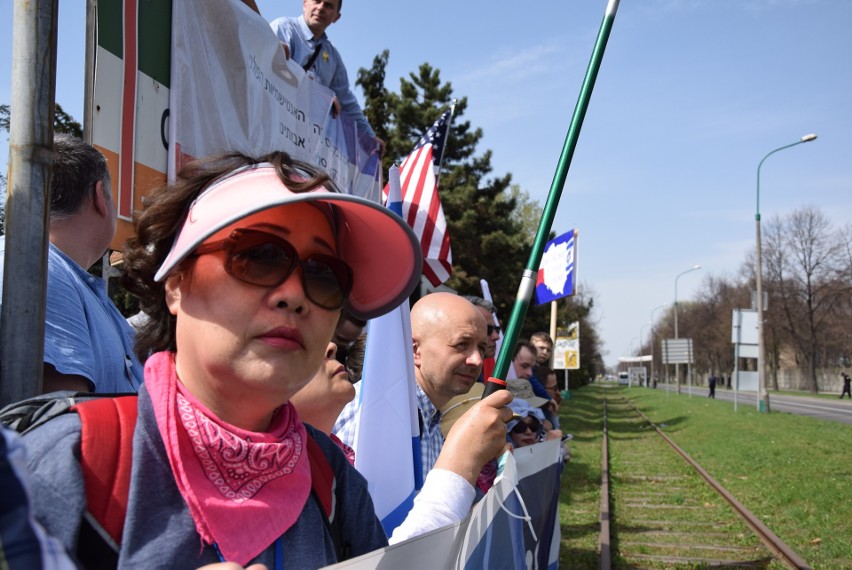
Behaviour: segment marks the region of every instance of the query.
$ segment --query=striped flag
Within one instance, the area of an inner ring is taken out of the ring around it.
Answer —
[[[430,127],[411,152],[403,161],[401,167],[402,216],[413,230],[420,240],[424,261],[423,273],[435,287],[448,279],[452,270],[452,260],[449,236],[443,211],[438,192],[438,183],[439,170],[454,108],[450,108]],[[384,195],[389,194],[387,185],[384,190]]]
[[[388,537],[403,522],[412,506],[416,493],[422,486],[422,461],[419,434],[419,425],[415,391],[414,369],[409,305],[407,301],[389,313],[370,321],[366,347],[354,438],[355,466],[366,479],[378,515]],[[392,167],[389,173],[390,194],[387,206],[397,214],[401,211],[398,168]]]

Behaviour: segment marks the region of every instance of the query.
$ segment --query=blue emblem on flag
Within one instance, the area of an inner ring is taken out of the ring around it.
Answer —
[[[546,244],[538,272],[536,286],[536,304],[544,304],[574,294],[576,290],[576,264],[577,242],[575,229],[570,231],[555,238]]]

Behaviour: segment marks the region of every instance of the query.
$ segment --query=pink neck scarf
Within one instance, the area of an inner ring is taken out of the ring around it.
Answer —
[[[207,544],[217,544],[224,558],[245,566],[277,539],[296,522],[310,494],[311,480],[305,445],[307,434],[292,404],[287,403],[277,411],[267,432],[251,432],[223,422],[191,395],[177,378],[173,352],[160,352],[151,356],[145,364],[145,385],[151,397],[158,426],[177,485],[188,505],[198,533]]]

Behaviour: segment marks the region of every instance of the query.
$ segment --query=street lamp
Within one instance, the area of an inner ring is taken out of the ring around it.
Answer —
[[[654,314],[659,310],[669,306],[665,304],[654,308],[650,313],[651,331],[651,382],[655,381],[655,375],[654,352],[655,330]],[[656,384],[653,385],[656,387]]]
[[[766,413],[770,411],[768,391],[766,385],[764,357],[765,350],[764,337],[764,315],[762,281],[762,252],[760,222],[760,169],[766,159],[776,152],[817,139],[817,134],[807,134],[798,141],[775,149],[764,156],[758,165],[757,172],[756,213],[755,215],[756,229],[756,300],[758,327],[758,355],[759,413]]]
[[[640,367],[644,368],[643,363],[642,356],[642,350],[643,346],[642,339],[645,328],[653,324],[649,322],[644,324],[640,327],[639,342],[639,361]],[[651,348],[652,352],[651,359],[653,362],[653,343],[651,340]],[[645,382],[645,386],[648,387],[648,378],[646,375]]]
[[[677,286],[679,278],[688,273],[701,269],[701,265],[697,264],[691,268],[680,273],[676,276],[675,281],[674,313],[674,333],[675,339],[679,339],[678,332],[678,313],[677,309],[678,305]],[[680,393],[679,364],[675,364],[676,391],[679,395]]]

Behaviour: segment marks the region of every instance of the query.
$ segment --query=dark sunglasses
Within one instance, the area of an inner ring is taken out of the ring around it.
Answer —
[[[524,434],[529,428],[534,434],[539,433],[541,428],[541,424],[538,420],[534,419],[529,422],[521,421],[514,425],[511,431],[516,434]]]
[[[226,256],[224,267],[228,274],[245,283],[263,287],[276,287],[284,282],[297,267],[301,267],[301,280],[306,296],[317,306],[329,310],[342,308],[352,288],[352,271],[346,263],[332,255],[314,254],[303,260],[299,256],[294,246],[282,237],[263,231],[248,229],[235,229],[227,239],[200,245],[192,255],[200,255],[219,250],[225,250]]]
[[[495,325],[487,324],[487,336],[491,336],[495,332],[499,334],[501,331],[501,327]]]

